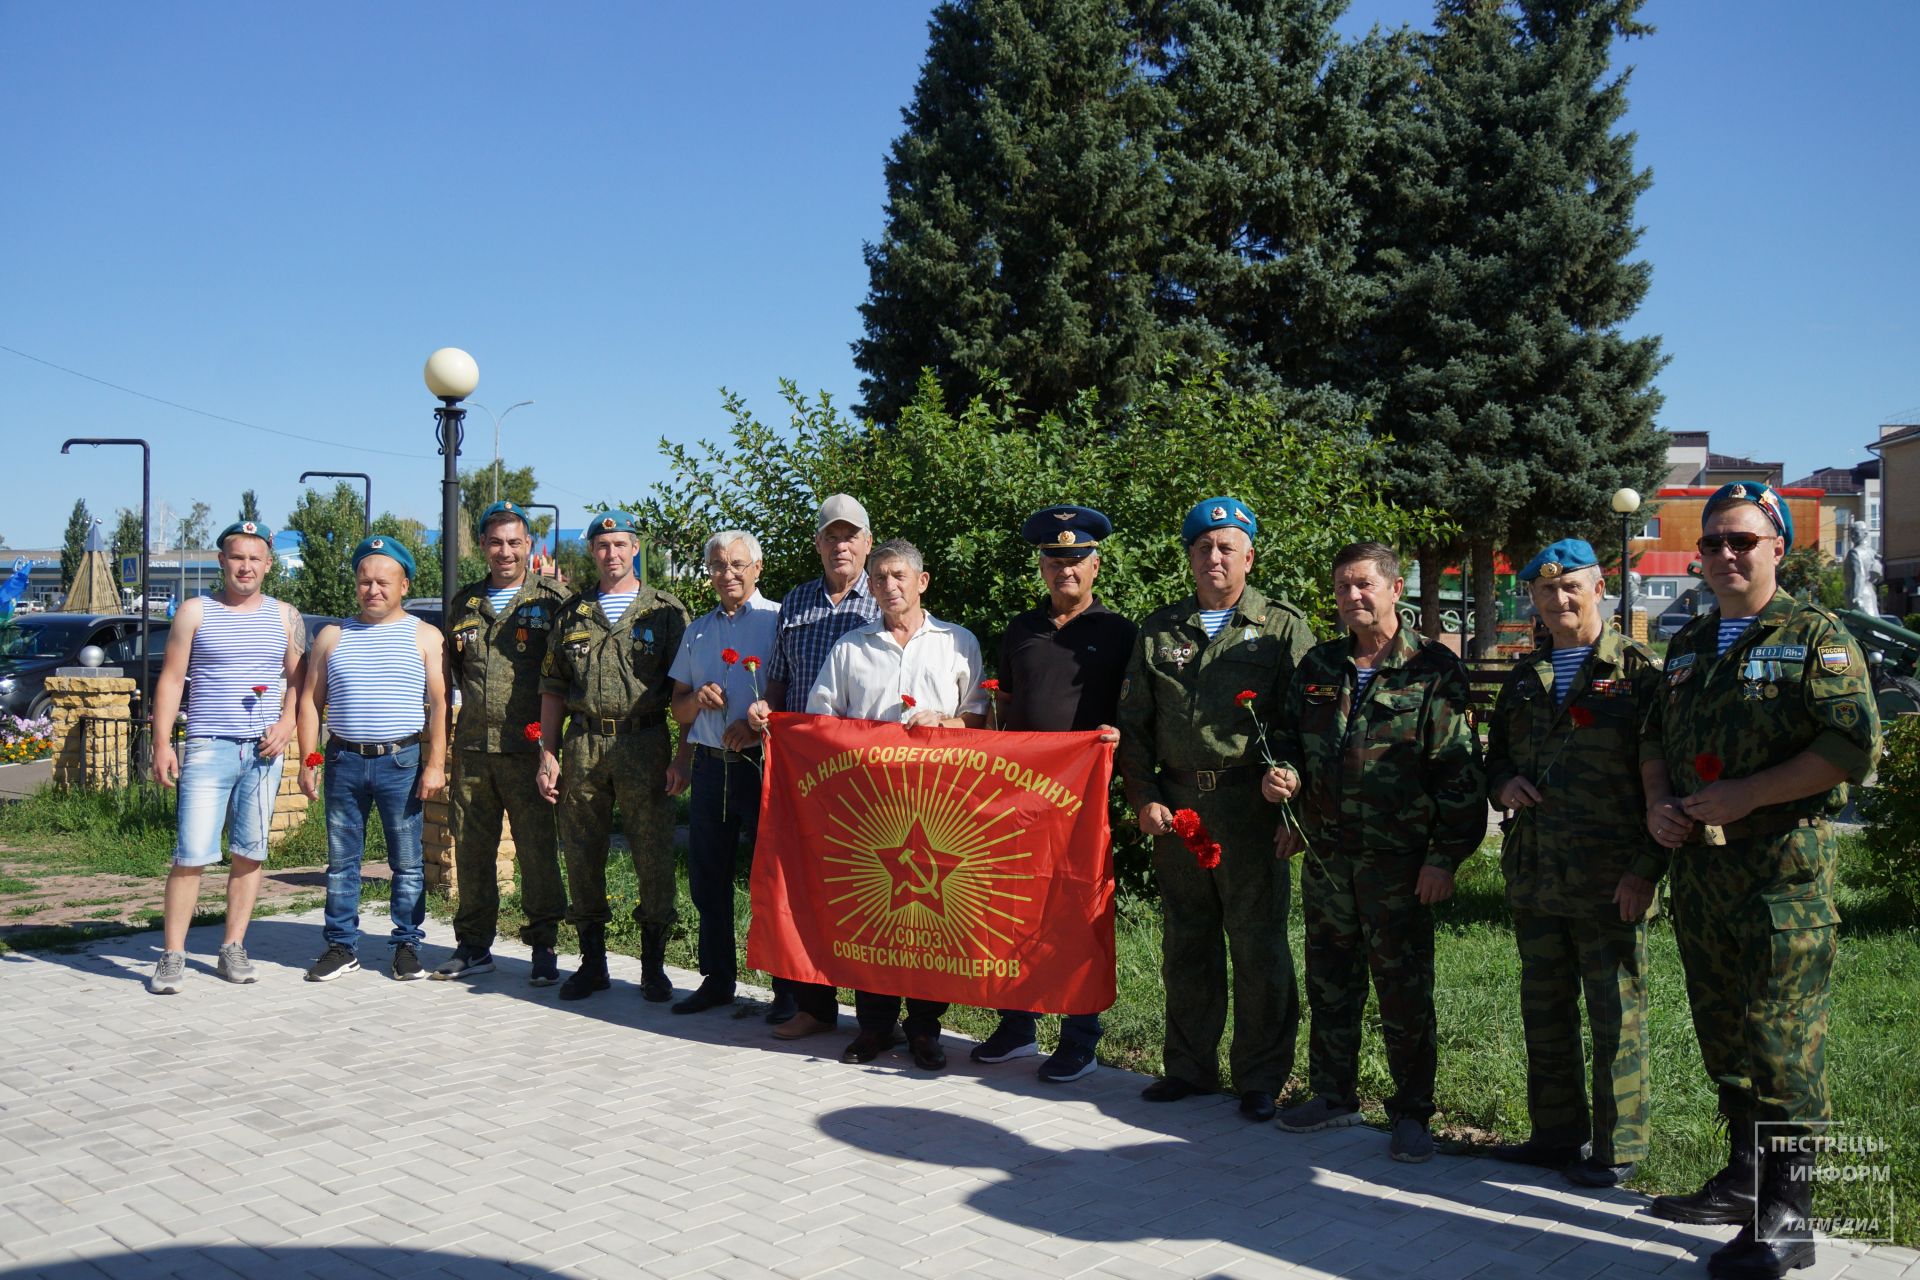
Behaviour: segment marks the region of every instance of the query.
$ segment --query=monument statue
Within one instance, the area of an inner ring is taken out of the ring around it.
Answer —
[[[1864,523],[1856,520],[1848,526],[1848,545],[1843,564],[1847,607],[1875,617],[1879,611],[1876,584],[1882,580],[1882,565],[1879,555],[1868,542],[1868,531]]]

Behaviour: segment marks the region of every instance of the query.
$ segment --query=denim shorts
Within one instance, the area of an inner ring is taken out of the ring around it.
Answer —
[[[259,757],[259,740],[216,737],[189,737],[183,745],[181,771],[177,781],[178,831],[173,864],[186,867],[205,867],[221,860],[221,831],[226,827],[231,854],[264,863],[268,855],[268,834],[285,762],[285,752],[269,760]]]

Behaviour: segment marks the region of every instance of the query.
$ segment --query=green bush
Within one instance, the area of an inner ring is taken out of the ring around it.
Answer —
[[[1913,612],[1904,615],[1902,624],[1908,631],[1920,632],[1920,612]]]
[[[1863,794],[1862,809],[1868,821],[1864,853],[1860,863],[1860,875],[1868,886],[1882,888],[1909,901],[1920,898],[1920,716],[1905,715],[1893,718],[1883,726],[1883,752],[1878,765],[1877,785]]]

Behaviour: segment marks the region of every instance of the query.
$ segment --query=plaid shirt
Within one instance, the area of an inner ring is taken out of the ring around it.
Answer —
[[[864,570],[836,605],[828,598],[822,578],[813,580],[791,590],[780,604],[777,639],[767,673],[769,681],[785,682],[786,706],[776,709],[804,713],[812,687],[833,646],[845,633],[878,619],[880,612],[868,589],[868,577]]]

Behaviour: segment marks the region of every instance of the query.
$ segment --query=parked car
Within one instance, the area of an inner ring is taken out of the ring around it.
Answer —
[[[34,719],[49,712],[52,700],[45,690],[45,680],[61,667],[78,666],[80,652],[91,644],[105,651],[104,666],[120,667],[138,682],[141,656],[141,619],[131,614],[104,615],[41,613],[16,617],[12,626],[0,631],[0,711]],[[157,678],[170,624],[164,620],[151,623],[153,657],[148,663],[152,678]],[[133,714],[137,718],[144,714],[136,692]]]

